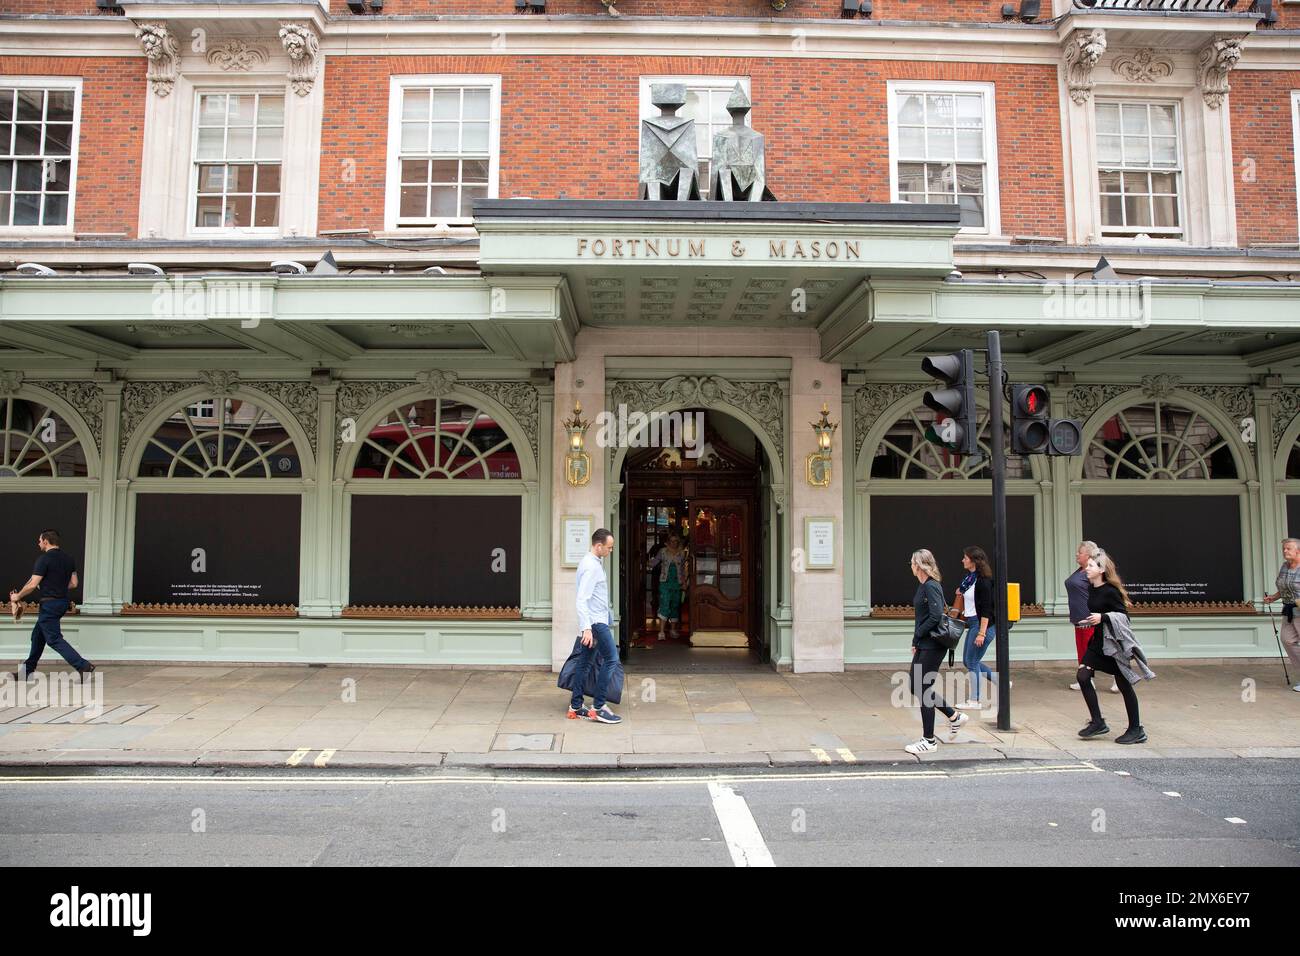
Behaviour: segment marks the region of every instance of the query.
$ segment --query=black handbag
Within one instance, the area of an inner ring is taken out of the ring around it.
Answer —
[[[966,631],[965,623],[948,615],[949,608],[945,606],[944,613],[940,623],[929,636],[939,642],[945,649],[952,650],[956,648]]]

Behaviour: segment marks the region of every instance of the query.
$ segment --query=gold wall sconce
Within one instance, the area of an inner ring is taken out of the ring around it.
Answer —
[[[821,416],[818,422],[810,423],[817,437],[818,450],[809,454],[806,461],[806,477],[809,484],[818,487],[827,487],[831,484],[833,436],[838,427],[838,423],[831,423],[828,418],[829,409],[828,404],[824,402],[821,411]]]
[[[591,476],[591,458],[585,450],[585,435],[592,422],[581,419],[582,408],[580,402],[575,402],[572,418],[561,421],[568,437],[568,445],[565,458],[567,484],[574,487],[580,487],[588,484]]]

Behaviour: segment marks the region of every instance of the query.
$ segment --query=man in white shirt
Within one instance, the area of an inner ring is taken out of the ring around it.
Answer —
[[[610,612],[608,583],[602,560],[612,552],[615,541],[611,532],[603,528],[593,532],[591,549],[579,564],[576,577],[576,605],[582,645],[585,649],[575,671],[571,703],[567,715],[569,719],[583,718],[603,723],[618,724],[623,719],[612,712],[607,705],[605,696],[613,668],[618,656],[618,648],[611,629],[612,617]],[[598,656],[599,662],[592,709],[586,708],[583,690],[588,670]]]

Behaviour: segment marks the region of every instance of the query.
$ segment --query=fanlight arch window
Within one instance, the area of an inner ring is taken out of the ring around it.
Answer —
[[[1106,420],[1091,438],[1085,452],[1083,474],[1086,479],[1133,480],[1187,480],[1238,479],[1240,475],[1229,443],[1211,422],[1193,408],[1157,399],[1120,410]]]
[[[1300,435],[1296,439],[1292,444],[1289,453],[1284,473],[1287,480],[1300,480]]]
[[[443,398],[411,401],[392,408],[362,441],[352,473],[352,478],[407,479],[459,479],[466,480],[517,479],[522,477],[519,456],[501,424],[487,412],[473,405],[456,400]]]
[[[0,423],[3,427],[3,454],[0,463],[0,478],[55,477],[86,477],[87,465],[84,451],[70,424],[47,403],[6,397],[0,400]]]
[[[145,445],[137,473],[139,477],[191,478],[302,478],[301,461],[295,444],[282,422],[269,410],[245,399],[206,397],[191,401],[178,408],[158,427]]]
[[[986,408],[979,409],[977,419],[977,441],[981,453],[977,456],[962,456],[945,448],[927,436],[938,436],[944,419],[931,409],[921,406],[910,410],[896,420],[886,432],[876,449],[870,472],[871,479],[936,480],[991,479],[989,412]],[[1006,478],[1011,479],[1031,478],[1030,465],[1026,458],[1007,455],[1006,464]],[[1009,431],[1004,423],[1005,447],[1010,451]]]

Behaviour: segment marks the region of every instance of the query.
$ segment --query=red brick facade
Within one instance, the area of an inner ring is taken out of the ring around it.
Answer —
[[[55,57],[0,57],[0,75],[47,76],[79,76],[83,78],[74,227],[77,232],[125,233],[128,238],[136,237],[141,186],[140,169],[144,131],[146,65],[144,58],[102,57],[69,58]]]
[[[1253,242],[1296,242],[1300,231],[1297,221],[1297,196],[1296,145],[1291,117],[1293,91],[1300,91],[1300,71],[1276,72],[1241,70],[1231,74],[1231,125],[1234,155],[1236,206],[1239,244],[1246,245]]]
[[[1003,232],[1060,235],[1064,229],[1064,192],[1055,68],[1048,66],[912,63],[893,61],[798,60],[763,58],[486,57],[344,57],[328,60],[327,88],[352,90],[353,96],[329,100],[322,138],[320,229],[383,227],[389,74],[496,73],[502,77],[501,196],[627,199],[636,197],[640,75],[656,74],[750,76],[754,126],[767,137],[769,185],[780,199],[806,201],[889,201],[886,80],[919,78],[995,82],[998,146],[1004,181],[1012,170],[1018,187],[1002,194]]]
[[[764,57],[528,55],[444,56],[330,56],[322,75],[325,91],[320,170],[319,229],[384,229],[389,81],[393,74],[459,73],[500,75],[502,94],[499,196],[631,199],[636,191],[640,83],[642,74],[745,76],[751,79],[754,127],[767,136],[769,185],[780,199],[798,201],[887,201],[890,197],[886,84],[891,78],[990,82],[995,87],[1002,235],[1065,236],[1066,224],[1058,66],[1042,65]],[[83,94],[75,230],[136,235],[140,196],[140,168],[147,89],[143,56],[118,57],[0,57],[0,74],[83,76]],[[1295,151],[1291,118],[1291,92],[1300,89],[1300,72],[1235,70],[1229,79],[1239,242],[1294,242],[1297,237]],[[997,6],[983,1],[877,0],[879,17],[972,16]],[[387,0],[385,12],[487,13],[513,11],[513,0]],[[706,0],[621,0],[625,13],[676,12],[685,15],[718,9]],[[792,0],[782,16],[819,16],[839,8],[833,0]],[[596,0],[553,0],[548,8],[557,13],[590,11]],[[724,8],[736,17],[770,9],[767,0],[744,0]],[[23,12],[30,0],[0,0],[2,10]],[[1287,6],[1283,17],[1300,18],[1300,7]],[[334,16],[349,16],[340,1]]]
[[[843,0],[790,0],[783,11],[773,10],[770,0],[729,0],[724,5],[712,0],[616,0],[615,7],[620,13],[631,16],[669,16],[801,19],[840,18]],[[1001,21],[1001,4],[995,0],[874,0],[873,19],[948,21]],[[382,15],[515,15],[515,0],[384,0]],[[598,0],[546,0],[546,15],[604,14],[604,8]],[[340,0],[336,14],[345,15],[348,9]]]

